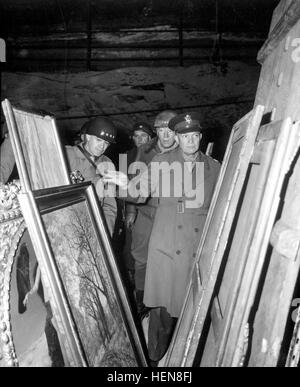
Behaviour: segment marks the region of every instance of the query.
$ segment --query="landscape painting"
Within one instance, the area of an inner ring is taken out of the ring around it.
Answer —
[[[84,201],[71,205],[43,215],[42,217],[61,280],[65,289],[70,307],[87,360],[88,365],[93,367],[133,367],[138,365],[132,345],[126,330],[126,326],[120,309],[116,293],[104,258],[104,254],[96,235],[86,202]]]

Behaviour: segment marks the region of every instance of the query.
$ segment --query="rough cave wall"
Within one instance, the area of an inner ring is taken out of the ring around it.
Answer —
[[[74,133],[78,131],[87,118],[71,118],[75,116],[85,116],[93,114],[109,114],[118,127],[122,145],[126,142],[124,135],[136,120],[147,120],[152,123],[157,112],[146,112],[150,110],[162,110],[168,108],[178,108],[188,106],[195,106],[192,110],[202,111],[204,118],[204,126],[208,129],[205,142],[216,141],[215,156],[220,159],[223,155],[232,126],[238,120],[252,108],[260,72],[260,66],[253,64],[247,64],[240,62],[230,62],[227,75],[223,75],[213,64],[205,64],[188,67],[157,67],[153,68],[145,67],[126,68],[103,72],[92,72],[69,74],[28,73],[2,73],[2,99],[7,98],[13,103],[29,109],[41,109],[54,113],[58,120],[58,126],[61,131],[66,142],[71,143]],[[210,106],[198,108],[196,106],[215,104],[220,106]],[[238,103],[242,101],[251,101],[247,103]],[[184,113],[185,109],[177,111]]]

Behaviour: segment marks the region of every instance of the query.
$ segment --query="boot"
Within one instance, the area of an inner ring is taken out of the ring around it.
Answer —
[[[144,303],[143,302],[144,295],[144,291],[140,290],[136,290],[136,294],[137,310],[138,316],[140,319],[142,321],[150,311],[150,308],[146,307]]]

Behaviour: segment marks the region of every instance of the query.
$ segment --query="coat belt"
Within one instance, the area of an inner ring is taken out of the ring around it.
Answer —
[[[178,200],[174,199],[175,200],[166,200],[159,198],[152,198],[150,203],[156,207],[161,207],[159,208],[166,207],[172,207],[177,210],[175,211],[178,213],[185,213],[190,214],[201,215],[206,216],[208,213],[208,208],[200,208],[202,207],[194,208],[186,208],[185,204],[185,200],[179,198]]]

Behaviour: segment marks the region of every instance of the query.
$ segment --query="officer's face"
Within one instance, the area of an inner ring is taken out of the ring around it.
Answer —
[[[200,143],[202,137],[201,133],[197,132],[189,132],[191,133],[177,134],[176,136],[176,140],[178,143],[184,154],[188,155],[192,155],[199,151]]]
[[[86,135],[87,139],[86,148],[90,154],[96,157],[98,157],[102,155],[108,147],[110,144],[110,143],[100,138],[93,135]]]
[[[157,128],[157,132],[158,140],[163,148],[169,148],[173,146],[175,142],[175,133],[167,127],[163,127],[161,128]]]
[[[144,144],[148,143],[149,142],[151,138],[148,134],[141,130],[136,130],[135,132],[134,130],[133,140],[136,146],[139,147]]]

